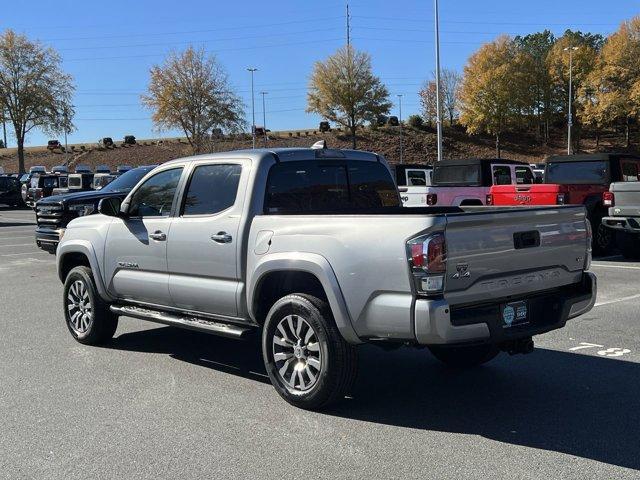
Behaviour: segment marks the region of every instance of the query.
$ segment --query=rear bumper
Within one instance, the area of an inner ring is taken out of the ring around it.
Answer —
[[[602,220],[602,224],[606,227],[619,231],[622,231],[632,233],[640,233],[640,218],[632,217],[604,217]]]
[[[42,249],[50,252],[55,254],[57,247],[65,232],[65,228],[52,229],[50,228],[36,228],[35,233],[35,238],[37,246]]]
[[[585,271],[581,282],[554,290],[536,293],[523,297],[502,299],[479,305],[450,306],[445,299],[430,300],[426,299],[417,299],[415,306],[415,332],[417,343],[424,345],[431,345],[475,343],[491,343],[498,344],[533,336],[563,327],[567,321],[590,311],[595,304],[597,291],[597,281],[595,275]],[[500,316],[500,303],[524,300],[528,300],[530,307],[530,322],[526,325],[507,327],[502,326]]]

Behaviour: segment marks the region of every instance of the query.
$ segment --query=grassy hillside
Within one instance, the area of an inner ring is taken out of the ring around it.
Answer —
[[[157,164],[192,153],[186,139],[175,138],[158,140],[140,140],[137,145],[127,146],[117,143],[115,148],[104,148],[96,144],[70,145],[68,155],[60,151],[51,152],[44,147],[27,147],[25,162],[27,170],[32,165],[44,165],[49,168],[64,163],[67,158],[71,167],[78,164],[86,164],[94,167],[101,164],[106,164],[113,168],[120,164],[138,165]],[[530,162],[543,161],[546,156],[566,152],[566,147],[562,138],[555,139],[547,146],[537,145],[534,138],[522,135],[511,135],[503,139],[502,157]],[[486,157],[495,157],[495,146],[492,138],[475,136],[471,137],[462,131],[454,129],[446,129],[443,144],[445,158]],[[267,143],[268,148],[285,147],[307,147],[324,138],[330,148],[351,148],[351,138],[341,132],[335,131],[324,134],[310,130],[287,132],[272,132]],[[374,130],[363,129],[358,136],[358,148],[383,154],[391,163],[400,163],[400,141],[398,128],[386,127]],[[436,157],[436,136],[433,131],[416,130],[408,127],[403,130],[403,163],[432,163]],[[251,148],[251,137],[244,135],[236,137],[221,139],[213,144],[212,151],[224,151]],[[7,173],[17,171],[17,153],[15,148],[0,150],[0,164]],[[620,138],[613,137],[600,142],[599,150],[620,150]],[[585,151],[595,151],[596,147],[593,140],[585,139],[580,147]],[[259,138],[258,146],[262,147],[265,143]]]

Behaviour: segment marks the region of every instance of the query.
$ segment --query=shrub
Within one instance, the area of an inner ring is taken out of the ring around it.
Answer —
[[[413,115],[409,116],[407,120],[407,124],[412,127],[418,129],[422,129],[424,126],[424,121],[421,116],[417,115]]]

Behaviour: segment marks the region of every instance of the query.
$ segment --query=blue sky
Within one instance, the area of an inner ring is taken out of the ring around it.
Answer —
[[[112,0],[108,2],[30,0],[13,3],[2,11],[0,29],[11,28],[56,48],[62,54],[64,69],[74,76],[77,89],[75,100],[77,131],[70,135],[69,142],[89,142],[105,136],[121,139],[126,133],[141,138],[175,135],[179,133],[154,131],[149,112],[140,105],[140,95],[146,89],[149,67],[160,62],[169,51],[185,49],[189,44],[203,47],[216,55],[227,71],[232,85],[244,100],[250,118],[250,78],[246,67],[256,67],[256,92],[266,91],[267,128],[276,129],[312,128],[321,119],[305,113],[307,81],[314,62],[329,55],[345,42],[345,1],[295,1],[291,0],[226,2],[211,0],[154,1]],[[559,35],[567,28],[607,34],[615,30],[620,22],[640,13],[638,1],[555,0],[517,1],[440,0],[441,66],[461,70],[468,56],[483,43],[503,33],[513,35],[530,33],[548,28]],[[403,94],[403,118],[419,110],[418,89],[434,69],[433,10],[431,0],[363,1],[350,1],[353,45],[372,54],[374,70],[387,85],[395,102],[397,94]],[[32,132],[26,142],[31,145],[43,144],[47,139],[41,132]],[[262,104],[257,94],[256,123],[262,123]],[[9,146],[16,145],[10,136]]]

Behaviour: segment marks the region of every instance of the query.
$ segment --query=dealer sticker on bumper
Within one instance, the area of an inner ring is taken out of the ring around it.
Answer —
[[[511,302],[503,305],[501,309],[503,327],[507,328],[516,325],[520,325],[528,323],[528,306],[526,301],[520,301],[516,302]]]

